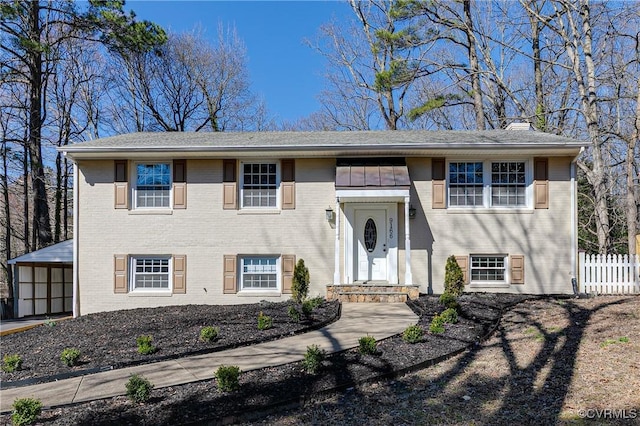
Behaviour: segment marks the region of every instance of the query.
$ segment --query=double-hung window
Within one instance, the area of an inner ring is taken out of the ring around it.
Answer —
[[[531,204],[527,193],[532,179],[526,161],[453,161],[449,163],[448,176],[448,201],[450,207],[473,207],[490,208],[494,207],[503,208],[526,207]]]
[[[526,206],[526,187],[525,162],[491,162],[491,206]]]
[[[279,257],[245,257],[241,258],[241,290],[277,290],[279,278],[278,276],[279,266]]]
[[[506,283],[507,256],[503,255],[471,255],[471,283],[495,283],[497,284]]]
[[[171,168],[170,163],[137,163],[135,167],[136,174],[135,197],[135,207],[140,208],[169,208],[171,205]]]
[[[278,193],[279,177],[278,162],[244,162],[241,169],[242,175],[241,199],[243,208],[276,208],[278,205]]]
[[[170,279],[171,275],[170,266],[170,256],[145,257],[131,256],[131,277],[130,281],[131,291],[169,291],[171,288]]]
[[[451,162],[449,165],[449,206],[483,206],[483,162]]]

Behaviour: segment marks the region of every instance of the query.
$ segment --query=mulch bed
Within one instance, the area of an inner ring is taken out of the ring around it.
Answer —
[[[92,314],[58,322],[52,327],[44,325],[23,332],[2,336],[2,354],[19,354],[23,360],[23,369],[12,373],[1,372],[2,386],[29,384],[53,380],[62,376],[78,374],[104,369],[112,369],[238,347],[286,337],[320,327],[336,320],[339,315],[339,303],[326,301],[315,308],[311,317],[296,321],[288,315],[289,302],[266,302],[242,305],[194,305],[124,310]],[[64,365],[60,360],[60,355],[64,348],[76,348],[81,352],[80,365],[71,368]],[[136,337],[150,334],[157,349],[155,353],[148,355],[139,354],[137,350]],[[219,328],[218,338],[209,344],[199,340],[200,331],[203,326],[214,326]],[[272,318],[274,326],[270,329],[257,331],[257,318],[260,312]]]
[[[521,295],[467,294],[460,298],[461,312],[458,324],[447,324],[445,332],[437,335],[426,333],[422,342],[410,344],[395,336],[378,343],[378,355],[360,355],[355,349],[328,356],[320,372],[314,375],[305,373],[300,362],[243,373],[240,377],[240,390],[232,393],[220,393],[214,380],[210,380],[153,390],[151,402],[136,405],[124,396],[48,410],[40,418],[47,424],[63,425],[80,424],[133,424],[137,425],[229,423],[258,419],[270,413],[361,383],[399,375],[443,359],[478,343],[496,327],[504,309],[527,298]],[[443,310],[436,296],[421,296],[419,300],[409,303],[413,310],[420,316],[419,325],[427,331],[432,318]],[[223,323],[223,319],[229,312],[221,313],[215,325],[221,326],[221,335],[235,333],[246,334],[246,329],[234,329],[234,324],[248,323],[254,336],[256,311],[251,315],[242,315],[235,311],[236,317],[232,316]],[[123,338],[130,352],[131,338],[143,331],[137,330],[133,333],[127,330],[128,338]],[[160,321],[156,321],[153,331],[144,332],[160,336]],[[178,327],[171,323],[165,323],[170,336]],[[273,315],[275,325],[277,313],[261,307],[265,314]],[[163,337],[156,340],[163,350],[167,346]],[[327,303],[321,308],[332,312],[336,307]],[[237,307],[209,307],[223,310]],[[109,349],[104,345],[95,352]],[[231,327],[223,330],[222,324]],[[196,328],[206,324],[196,323]],[[184,332],[181,337],[192,334]]]

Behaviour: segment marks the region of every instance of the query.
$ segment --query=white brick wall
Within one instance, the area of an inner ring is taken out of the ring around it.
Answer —
[[[170,214],[140,214],[134,211],[114,208],[113,161],[80,161],[79,200],[76,207],[79,218],[79,273],[81,314],[109,310],[176,304],[221,304],[252,303],[263,299],[282,300],[288,297],[246,297],[222,294],[223,254],[293,254],[305,260],[311,275],[310,296],[325,295],[325,285],[333,282],[335,231],[325,219],[325,208],[335,208],[335,159],[297,159],[296,164],[296,209],[264,214],[222,209],[222,160],[187,160],[187,210],[173,210]],[[431,161],[427,158],[407,159],[413,184],[411,190],[412,205],[417,209],[417,217],[411,221],[412,266],[414,283],[421,285],[421,291],[439,293],[443,290],[444,267],[447,256],[474,253],[505,253],[526,255],[525,285],[489,291],[519,291],[527,293],[566,293],[570,291],[570,203],[569,158],[556,158],[549,161],[550,187],[550,209],[517,213],[488,211],[468,213],[431,209]],[[145,297],[128,294],[113,294],[113,254],[183,254],[187,256],[187,293],[183,295]],[[404,206],[399,206],[399,280],[404,283]]]

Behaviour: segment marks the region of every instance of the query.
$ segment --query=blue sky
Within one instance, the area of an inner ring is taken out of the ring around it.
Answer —
[[[126,6],[135,12],[138,18],[152,21],[174,32],[190,31],[200,26],[211,39],[215,40],[219,23],[235,26],[238,37],[246,44],[249,72],[254,93],[263,97],[271,114],[278,120],[294,121],[320,109],[316,97],[325,85],[323,77],[325,61],[321,55],[303,43],[304,38],[315,39],[321,25],[330,22],[334,17],[343,20],[350,19],[352,13],[347,2],[331,1],[157,1],[129,0]]]

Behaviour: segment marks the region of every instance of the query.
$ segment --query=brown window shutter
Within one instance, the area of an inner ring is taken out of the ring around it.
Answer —
[[[548,158],[534,158],[534,207],[537,209],[549,209],[548,162]]]
[[[281,178],[282,196],[282,210],[291,209],[295,209],[295,159],[286,159],[281,162],[282,171],[281,172],[282,180]]]
[[[116,160],[114,161],[115,171],[115,175],[114,182],[126,182],[128,181],[127,176],[128,161],[126,160]]]
[[[128,275],[127,277],[128,255],[114,255],[114,293],[128,293]]]
[[[446,174],[445,169],[446,163],[444,158],[432,158],[432,209],[442,209],[446,208]]]
[[[282,255],[282,266],[282,293],[287,294],[292,294],[292,283],[296,261],[296,255]]]
[[[129,209],[129,195],[128,172],[128,160],[116,160],[114,163],[114,199],[115,197],[114,208],[119,209]]]
[[[232,294],[237,293],[237,255],[224,255],[223,273],[223,293],[228,294]]]
[[[173,208],[178,209],[186,209],[187,198],[186,169],[186,160],[174,160],[173,165]]]
[[[457,262],[461,269],[463,273],[463,277],[465,285],[470,283],[469,282],[469,266],[468,268],[469,257],[467,256],[455,256]]]
[[[237,209],[237,190],[236,167],[236,160],[225,159],[223,162],[223,209]]]
[[[510,255],[510,268],[511,284],[525,284],[524,277],[524,265],[525,261],[524,259],[524,255]]]
[[[186,294],[186,255],[173,255],[173,294]]]

